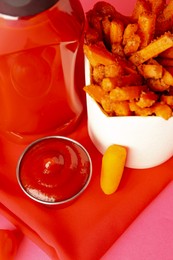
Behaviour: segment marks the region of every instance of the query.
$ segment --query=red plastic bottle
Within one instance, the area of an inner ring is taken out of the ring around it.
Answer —
[[[84,14],[79,0],[12,0],[0,0],[0,33],[1,37],[0,46],[0,129],[4,134],[9,134],[16,141],[25,142],[29,142],[39,137],[52,134],[61,134],[73,127],[78,120],[82,112],[83,108],[79,93],[80,93],[79,86],[76,85],[75,72],[76,59],[81,40],[83,35],[84,23]]]

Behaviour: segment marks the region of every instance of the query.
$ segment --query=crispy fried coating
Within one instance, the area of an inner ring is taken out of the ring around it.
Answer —
[[[137,99],[141,96],[140,95],[144,88],[143,86],[125,86],[123,87],[116,87],[111,91],[109,95],[110,95],[110,99],[113,101],[123,101]]]
[[[143,108],[139,107],[135,101],[134,100],[130,102],[129,101],[129,105],[130,111],[134,113],[134,115],[139,116],[149,116],[153,114],[153,112],[151,108],[149,107]]]
[[[136,0],[131,16],[125,16],[117,11],[114,6],[103,1],[96,2],[92,10],[86,13],[87,23],[84,39],[84,53],[90,64],[91,70],[91,84],[83,88],[100,106],[105,113],[109,116],[160,116],[167,120],[172,117],[173,105],[173,9],[173,0],[168,1],[164,0]]]
[[[162,104],[163,103],[164,103],[168,105],[173,108],[173,95],[164,95],[164,93],[161,97]]]
[[[139,99],[136,103],[140,108],[145,108],[150,107],[157,101],[158,97],[158,95],[153,92],[149,91],[150,92],[142,92]]]
[[[173,10],[173,0],[169,0],[167,4],[165,2],[164,7],[160,12],[160,13],[157,18],[156,23],[156,35],[158,36],[164,34],[164,32],[169,31],[173,30],[172,29],[173,23],[173,14],[172,16]]]
[[[138,31],[140,38],[141,41],[140,45],[140,49],[141,49],[147,46],[154,38],[155,31],[156,15],[154,13],[150,12],[144,12],[140,14],[138,20],[138,27],[139,33]]]
[[[168,120],[171,116],[172,118],[172,109],[167,104],[159,103],[159,102],[157,103],[152,107],[153,113],[157,116],[164,118],[166,120]]]
[[[147,61],[152,58],[157,57],[159,54],[173,46],[173,35],[170,33],[168,32],[156,39],[150,43],[144,48],[132,54],[129,60],[137,66]]]
[[[113,110],[116,116],[129,116],[133,113],[130,111],[129,105],[129,102],[127,101],[120,101],[118,102],[114,102],[112,105]]]
[[[123,39],[124,51],[125,55],[129,56],[134,53],[138,50],[141,43],[141,39],[139,35],[137,34],[138,26],[137,24],[128,24],[124,31]]]
[[[106,94],[106,93],[100,86],[95,84],[90,84],[92,85],[86,86],[84,88],[85,92],[89,94],[96,102],[101,103],[101,101],[104,97]]]

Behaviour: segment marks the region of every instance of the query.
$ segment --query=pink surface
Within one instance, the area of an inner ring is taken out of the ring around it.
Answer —
[[[16,256],[14,260],[30,260],[35,259],[46,260],[50,260],[50,258],[38,247],[34,244],[31,240],[24,236],[21,243],[18,251]],[[14,230],[17,228],[9,222],[6,218],[1,215],[0,216],[0,229]],[[1,256],[0,255],[0,260],[1,258]],[[2,260],[6,260],[4,259],[2,259]]]
[[[117,11],[121,12],[121,13],[126,15],[130,14],[133,9],[134,5],[135,2],[136,4],[136,0],[127,1],[125,0],[115,0],[117,1],[110,0],[106,0],[108,1],[104,1],[110,3],[117,9]],[[99,2],[96,0],[82,0],[80,1],[82,5],[85,12],[92,8],[96,2]]]
[[[171,182],[156,198],[139,216],[129,227],[104,256],[101,260],[114,260],[112,259],[121,260],[155,260],[153,259],[162,260],[169,260],[173,259],[173,200],[173,182]]]

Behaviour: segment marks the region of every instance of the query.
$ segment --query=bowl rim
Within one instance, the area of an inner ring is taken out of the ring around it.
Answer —
[[[50,206],[54,206],[63,205],[71,202],[80,196],[88,186],[91,180],[92,176],[92,161],[90,155],[84,146],[79,142],[71,138],[63,136],[55,135],[50,135],[52,136],[48,136],[37,139],[29,144],[23,151],[18,160],[16,168],[16,175],[17,181],[20,187],[25,194],[32,200],[44,205]],[[49,140],[47,139],[56,139],[65,140],[71,142],[75,144],[79,147],[84,151],[88,158],[90,168],[89,175],[85,183],[79,191],[71,197],[63,200],[57,201],[52,201],[54,202],[42,200],[35,197],[29,193],[27,191],[22,184],[20,177],[20,170],[21,164],[27,152],[28,151],[37,144],[45,140]]]

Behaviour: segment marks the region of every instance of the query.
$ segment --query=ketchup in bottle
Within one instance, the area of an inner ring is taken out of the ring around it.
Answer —
[[[0,35],[1,35],[0,48],[0,131],[17,142],[29,143],[39,137],[54,134],[60,134],[71,131],[78,121],[82,112],[83,108],[82,102],[79,94],[81,86],[77,85],[75,75],[75,67],[79,48],[83,34],[84,20],[84,14],[80,2],[76,0],[0,0]]]

